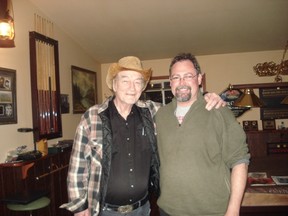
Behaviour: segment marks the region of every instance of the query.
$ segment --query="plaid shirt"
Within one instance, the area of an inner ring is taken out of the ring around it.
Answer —
[[[88,207],[91,216],[95,216],[99,214],[100,202],[100,183],[102,171],[102,166],[101,161],[103,152],[102,148],[103,144],[102,121],[99,114],[108,108],[109,101],[113,99],[113,97],[111,97],[102,104],[93,106],[86,111],[82,117],[75,134],[73,147],[71,154],[67,181],[68,187],[69,203],[61,205],[61,208],[65,208],[73,213],[85,210]],[[150,101],[139,101],[135,105],[141,108],[148,108],[153,119],[161,104]]]

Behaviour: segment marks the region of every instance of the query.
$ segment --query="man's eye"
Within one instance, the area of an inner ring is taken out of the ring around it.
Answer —
[[[142,84],[142,81],[135,81],[135,84],[140,85]]]
[[[189,79],[189,80],[193,78],[193,76],[191,75],[187,75],[189,76],[184,76],[184,79]]]

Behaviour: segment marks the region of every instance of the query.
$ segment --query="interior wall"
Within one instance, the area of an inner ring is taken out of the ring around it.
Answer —
[[[29,43],[29,31],[34,31],[34,12],[44,17],[46,16],[28,1],[18,0],[13,0],[14,15],[15,23],[15,48],[0,48],[0,67],[12,69],[16,70],[16,83],[17,105],[17,112],[18,120],[17,124],[12,124],[0,125],[0,149],[0,163],[5,161],[8,151],[15,150],[17,146],[27,145],[29,150],[33,150],[33,137],[32,133],[21,133],[17,132],[17,129],[23,127],[32,127],[31,87],[30,78],[30,66]],[[53,38],[59,42],[60,82],[60,88],[61,94],[69,94],[70,113],[66,114],[62,114],[63,137],[61,139],[73,139],[76,127],[82,114],[72,114],[72,95],[71,72],[71,65],[73,65],[97,72],[97,78],[99,83],[98,88],[98,97],[101,97],[101,81],[100,64],[93,59],[75,42],[54,24],[54,36]],[[60,139],[48,140],[49,145],[55,144]]]

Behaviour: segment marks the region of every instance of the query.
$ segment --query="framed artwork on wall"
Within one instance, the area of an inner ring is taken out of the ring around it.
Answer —
[[[276,119],[287,119],[288,117],[288,105],[281,102],[285,99],[284,98],[288,96],[288,87],[277,87],[273,88],[259,88],[259,97],[261,100],[265,105],[265,106],[260,108],[261,119],[263,120]]]
[[[275,120],[273,119],[269,120],[262,120],[262,124],[263,130],[275,130],[276,128]]]
[[[74,66],[71,66],[72,78],[72,85],[73,113],[76,114],[83,113],[89,108],[97,103],[97,79],[96,72],[91,71],[89,70]]]
[[[253,120],[251,121],[243,121],[243,127],[244,131],[258,131],[258,122],[257,120]]]
[[[8,69],[4,68],[0,68],[0,125],[7,124],[16,124],[17,122],[17,113],[16,94],[16,70]]]
[[[69,113],[70,109],[69,99],[69,95],[67,94],[61,94],[60,96],[61,100],[61,104],[60,102],[61,108],[61,114],[64,114]]]

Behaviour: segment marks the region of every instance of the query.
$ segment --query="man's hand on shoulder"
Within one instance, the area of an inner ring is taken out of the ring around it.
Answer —
[[[221,98],[218,94],[214,93],[206,93],[204,96],[205,99],[207,103],[205,107],[209,112],[212,108],[216,107],[215,108],[217,109],[221,107],[225,107],[226,106],[226,102],[223,100]]]

